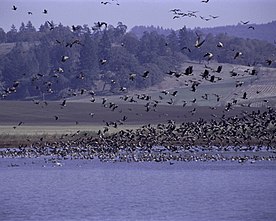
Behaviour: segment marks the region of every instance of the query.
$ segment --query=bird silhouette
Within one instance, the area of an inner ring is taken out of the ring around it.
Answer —
[[[244,21],[246,22],[242,21],[240,22],[244,25],[245,25],[249,23],[251,21]]]
[[[234,55],[234,59],[235,59],[242,55],[242,52],[236,52],[235,57]]]
[[[70,58],[67,56],[62,56],[62,57],[61,61],[64,62],[65,62]]]
[[[243,99],[247,99],[247,94],[248,93],[244,92],[242,98]]]
[[[223,43],[222,42],[218,42],[217,47],[220,48],[224,47]]]
[[[211,52],[207,52],[204,56],[205,57],[207,57],[208,61],[212,59],[213,58],[213,54]]]
[[[145,70],[142,76],[145,80],[146,77],[147,79],[149,75],[149,73],[148,69],[146,72]]]
[[[110,4],[112,3],[107,1],[103,2],[102,0],[101,4],[108,5],[106,4]]]

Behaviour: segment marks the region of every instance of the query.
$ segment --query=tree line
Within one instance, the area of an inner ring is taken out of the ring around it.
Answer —
[[[203,33],[193,31],[184,27],[178,31],[170,30],[169,34],[164,35],[164,30],[159,28],[155,30],[151,26],[151,31],[144,31],[143,35],[137,36],[132,31],[127,32],[127,26],[120,22],[115,26],[98,21],[92,28],[85,25],[71,26],[57,25],[52,21],[48,21],[41,25],[37,31],[30,21],[26,24],[22,23],[18,31],[14,25],[7,33],[0,27],[0,93],[4,99],[56,99],[95,91],[99,94],[117,94],[136,89],[142,89],[161,82],[169,71],[178,71],[184,60],[195,60],[199,62],[215,62],[233,63],[247,65],[268,65],[267,60],[270,60],[272,55],[275,51],[275,46],[269,42],[231,37],[226,34],[219,34],[215,36],[211,34],[204,35]],[[234,54],[238,51],[242,51],[243,55],[238,59],[234,59]],[[199,39],[205,43],[199,47],[195,47],[195,41]],[[205,55],[208,51],[214,55],[210,61]],[[218,42],[223,42],[224,48],[217,47]],[[11,50],[3,50],[9,45]],[[270,67],[275,67],[275,63],[271,63]]]

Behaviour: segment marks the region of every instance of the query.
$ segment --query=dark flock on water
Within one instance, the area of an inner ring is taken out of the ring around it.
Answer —
[[[248,162],[253,163],[261,160],[272,161],[276,159],[276,113],[273,106],[265,100],[266,106],[259,109],[250,109],[250,103],[243,104],[245,108],[240,114],[232,115],[227,114],[235,109],[238,100],[248,100],[248,93],[244,91],[236,96],[239,98],[225,104],[221,111],[222,115],[206,120],[204,114],[195,121],[187,121],[180,123],[170,118],[166,123],[154,124],[150,122],[137,129],[124,129],[119,128],[128,121],[128,113],[123,113],[123,118],[113,120],[104,124],[101,130],[93,134],[79,130],[73,134],[64,134],[54,141],[48,141],[43,139],[28,145],[11,148],[0,148],[0,157],[7,158],[31,158],[44,157],[46,162],[59,162],[72,159],[98,159],[104,162],[167,162],[172,165],[177,161],[235,161],[241,163]],[[200,75],[200,79],[191,79],[186,82],[191,91],[196,93],[199,86],[203,81],[215,83],[221,80],[219,74],[223,68],[222,64],[216,69],[209,68],[209,62],[216,56],[211,50],[201,55],[206,62],[204,69]],[[170,96],[170,100],[165,103],[170,106],[174,106],[174,99],[177,95],[178,91],[171,92],[164,90],[160,94],[159,99],[154,99],[149,95],[142,93],[134,96],[125,95],[120,98],[129,103],[137,103],[137,100],[144,100],[145,113],[156,111],[162,102],[164,96]],[[172,19],[181,19],[186,17],[208,21],[212,19],[220,19],[216,14],[205,18],[197,11],[183,11],[177,8],[167,10],[172,14]],[[87,94],[93,103],[97,98],[101,105],[112,111],[120,111],[120,103],[109,102],[107,97],[96,97],[95,92],[82,89],[80,94]],[[172,70],[165,74],[173,78],[188,77],[192,76],[195,71],[193,66],[189,66],[182,72]],[[192,47],[181,48],[188,51],[197,50],[207,41],[198,33]],[[17,80],[1,94],[5,98],[16,92],[21,80]],[[139,74],[129,73],[129,81],[133,81],[136,77],[148,78],[150,71],[146,70]],[[96,22],[93,30],[101,31],[109,26],[106,22]],[[244,55],[242,51],[229,51],[233,60],[237,60]],[[112,5],[121,6],[117,0],[98,2],[105,7]],[[72,42],[68,42],[65,46],[70,48],[76,45],[86,46],[77,39]],[[60,108],[66,109],[70,98],[63,98],[60,102]],[[201,98],[208,100],[209,96],[214,96],[218,101],[222,96],[218,93],[213,95],[206,94]],[[225,42],[217,42],[215,46],[220,49],[225,47]],[[64,63],[71,58],[64,54],[60,60]],[[57,76],[65,71],[60,67],[54,71]],[[266,63],[269,67],[275,61],[267,57]],[[197,107],[195,106],[189,111],[191,116],[197,112]],[[34,103],[47,106],[47,101],[36,101]],[[12,4],[10,10],[19,11],[19,7]],[[243,87],[243,81],[236,81],[236,87]],[[55,24],[48,21],[50,30],[55,29]],[[109,60],[101,59],[99,63],[104,66]],[[47,9],[42,9],[41,13],[45,16],[49,13]],[[248,75],[255,75],[254,69],[249,69]],[[96,114],[91,112],[89,118],[97,118]],[[120,87],[120,93],[126,91],[127,87]],[[251,25],[246,27],[254,32],[255,27]],[[201,4],[209,4],[209,0],[203,0]],[[59,118],[58,114],[53,113],[57,122]],[[242,25],[247,25],[250,21],[242,21]],[[236,72],[232,71],[231,77],[235,77]],[[15,127],[19,127],[25,122],[20,122]],[[192,99],[191,103],[196,103],[196,98]],[[73,25],[72,32],[78,28]],[[28,15],[32,15],[32,11],[28,11]],[[80,73],[79,78],[85,78]],[[184,100],[183,107],[187,104]],[[48,82],[50,88],[51,82]]]

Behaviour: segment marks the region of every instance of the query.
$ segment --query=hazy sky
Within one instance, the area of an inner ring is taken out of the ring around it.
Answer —
[[[177,29],[181,28],[185,25],[190,28],[199,27],[209,27],[236,24],[241,21],[250,21],[250,23],[267,23],[276,20],[276,0],[211,0],[207,3],[202,3],[201,0],[112,0],[108,0],[112,4],[101,4],[101,0],[0,0],[0,26],[6,31],[10,30],[11,25],[15,24],[18,29],[22,21],[25,23],[30,20],[37,29],[41,24],[48,20],[53,20],[55,24],[61,23],[65,25],[78,25],[88,24],[90,28],[96,21],[105,21],[110,24],[116,26],[119,21],[126,25],[130,28],[136,25],[157,25],[169,28]],[[196,10],[198,18],[190,18],[186,17],[179,19],[172,19],[173,15],[170,10],[174,8],[179,8],[184,12]],[[208,17],[211,15],[219,16],[219,18],[206,21],[200,19],[199,16]],[[49,14],[42,14],[43,9],[47,9]],[[15,11],[11,9],[13,5],[19,8]],[[28,11],[32,11],[33,15],[28,15]]]

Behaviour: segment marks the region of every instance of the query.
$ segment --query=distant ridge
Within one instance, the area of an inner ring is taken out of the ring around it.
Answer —
[[[143,36],[144,32],[156,32],[160,35],[168,36],[172,31],[174,29],[169,29],[158,26],[157,27],[152,25],[148,26],[145,26],[141,25],[139,26],[135,26],[132,28],[131,28],[130,32],[134,34],[139,38],[141,38]]]
[[[240,37],[245,39],[249,38],[250,39],[254,39],[263,40],[268,42],[273,43],[276,41],[276,21],[273,21],[268,23],[262,24],[253,24],[249,22],[249,23],[245,25],[241,23],[239,23],[236,25],[232,25],[222,26],[210,28],[197,28],[194,30],[199,30],[204,33],[206,34],[210,33],[214,35],[217,35],[221,33],[225,33],[230,36]]]

